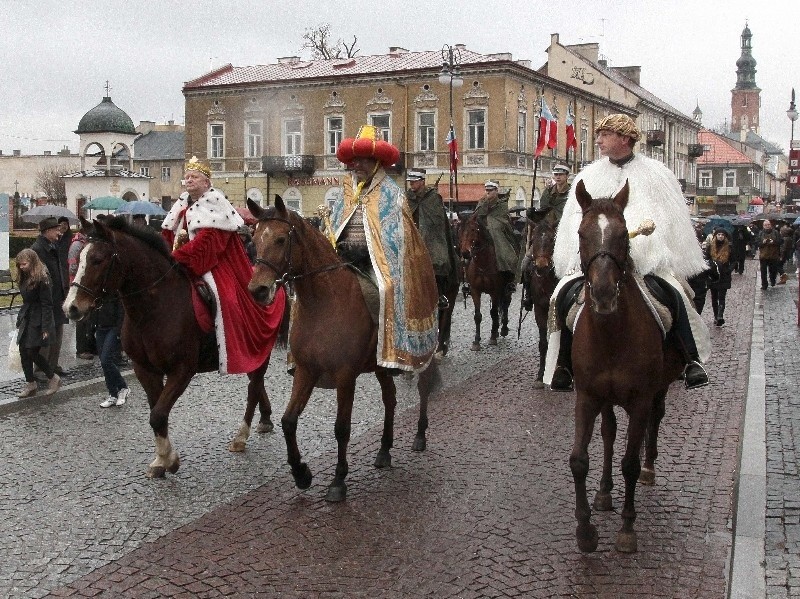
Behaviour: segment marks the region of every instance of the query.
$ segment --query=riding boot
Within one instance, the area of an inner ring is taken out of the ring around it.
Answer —
[[[682,301],[679,300],[676,308],[675,321],[673,325],[672,332],[686,364],[683,373],[684,382],[686,389],[694,389],[707,385],[709,381],[707,373],[700,363],[698,351],[692,333],[688,317]]]
[[[438,308],[440,311],[448,309],[449,305],[448,299],[446,295],[447,283],[447,276],[436,275],[436,279],[437,289],[439,293]]]
[[[563,326],[560,335],[560,343],[557,364],[554,370],[551,381],[551,390],[555,391],[568,392],[574,389],[572,370],[572,358],[571,354],[572,346],[572,333],[568,326]]]
[[[722,326],[725,322],[724,315],[725,303],[721,301],[719,304],[718,312],[717,316],[716,321],[717,326]]]

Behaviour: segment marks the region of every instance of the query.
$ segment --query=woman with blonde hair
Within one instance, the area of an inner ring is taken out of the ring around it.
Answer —
[[[18,397],[30,397],[36,394],[38,387],[32,370],[35,363],[46,375],[49,380],[45,395],[52,395],[60,387],[61,381],[59,376],[54,373],[52,366],[40,352],[41,348],[48,345],[55,336],[55,324],[53,316],[52,286],[47,268],[33,249],[23,249],[16,257],[18,276],[18,285],[23,302],[22,306],[17,316],[17,342],[19,346],[21,362],[26,383]]]
[[[725,323],[724,314],[727,290],[731,288],[733,267],[732,254],[732,244],[731,237],[728,231],[722,228],[715,228],[709,246],[710,259],[716,264],[719,277],[716,281],[710,281],[707,286],[711,292],[712,304],[715,326],[721,326]]]

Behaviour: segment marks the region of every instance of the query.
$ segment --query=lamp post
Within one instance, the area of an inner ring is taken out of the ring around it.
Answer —
[[[796,170],[792,165],[794,138],[794,124],[798,117],[798,112],[795,103],[795,90],[792,88],[790,103],[789,108],[786,113],[791,122],[791,134],[789,152],[789,167],[787,180],[791,182],[796,174]],[[796,185],[792,185],[790,195],[790,190],[787,185],[787,201],[794,201],[796,189]],[[798,310],[797,323],[800,328],[800,288],[798,294]]]
[[[792,89],[790,103],[789,108],[786,113],[791,122],[791,133],[790,152],[792,149],[794,138],[794,124],[798,117],[798,112],[796,108],[795,101],[795,91],[793,87]]]
[[[448,136],[448,145],[450,161],[450,199],[449,206],[451,214],[453,209],[453,196],[458,201],[458,184],[457,165],[454,164],[453,157],[453,151],[450,144],[457,144],[454,128],[453,113],[453,87],[457,88],[463,86],[463,79],[460,72],[461,57],[459,48],[445,44],[442,49],[442,54],[443,64],[438,79],[441,84],[449,86],[449,108],[450,126]]]

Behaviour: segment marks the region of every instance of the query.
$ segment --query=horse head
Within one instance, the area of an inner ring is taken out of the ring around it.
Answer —
[[[249,198],[246,204],[257,221],[253,239],[256,248],[255,270],[247,288],[257,303],[267,305],[273,301],[278,287],[290,280],[294,269],[303,259],[302,245],[297,243],[296,231],[302,224],[302,219],[286,207],[281,197],[276,194],[274,208],[263,208]]]
[[[529,267],[534,275],[541,278],[554,271],[554,264],[553,260],[556,229],[557,223],[549,219],[545,219],[537,224],[533,230],[527,252],[528,255],[531,259]]]
[[[459,250],[462,257],[467,260],[474,256],[475,252],[482,247],[488,234],[480,221],[477,214],[473,213],[462,223],[459,241]]]
[[[616,312],[621,287],[629,273],[629,236],[623,213],[628,201],[629,193],[629,186],[627,181],[621,190],[611,198],[592,198],[581,179],[576,188],[576,197],[583,212],[583,216],[578,230],[581,265],[593,311],[599,314],[610,314]]]

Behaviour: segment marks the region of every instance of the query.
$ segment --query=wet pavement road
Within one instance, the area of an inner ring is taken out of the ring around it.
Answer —
[[[20,409],[0,417],[4,459],[0,499],[0,593],[10,597],[73,596],[142,597],[724,597],[732,535],[732,506],[753,312],[754,280],[735,277],[724,327],[712,330],[715,353],[710,364],[713,385],[693,392],[672,385],[660,440],[657,485],[637,489],[639,553],[625,556],[612,548],[619,525],[623,482],[619,468],[627,418],[620,416],[616,450],[614,512],[593,514],[601,541],[596,554],[582,555],[574,543],[574,492],[567,460],[572,440],[573,395],[532,389],[535,348],[531,318],[523,326],[524,340],[510,339],[476,354],[468,349],[472,334],[471,311],[456,307],[453,348],[443,367],[446,388],[431,401],[427,452],[410,452],[417,416],[415,389],[399,378],[399,400],[392,468],[380,471],[371,466],[379,445],[382,411],[377,384],[369,376],[360,378],[349,456],[348,499],[344,504],[327,504],[323,498],[335,465],[333,393],[316,391],[297,431],[302,453],[316,477],[310,489],[297,491],[287,468],[281,432],[253,436],[245,454],[230,454],[226,448],[242,414],[245,377],[198,376],[172,412],[171,437],[183,460],[178,474],[152,482],[143,475],[154,450],[141,388],[133,382],[133,400],[123,407],[101,410],[102,390],[90,387],[69,399]],[[277,424],[288,396],[290,378],[273,366],[268,386]],[[601,445],[598,431],[591,445],[590,490],[598,487]]]

